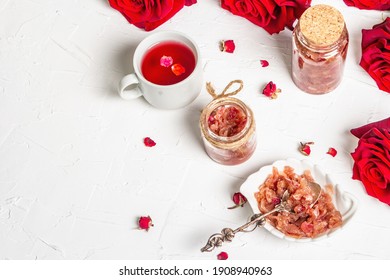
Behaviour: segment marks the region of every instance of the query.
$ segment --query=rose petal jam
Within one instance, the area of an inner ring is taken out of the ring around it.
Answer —
[[[235,98],[227,97],[223,97],[212,101],[203,111],[200,120],[201,130],[206,151],[210,158],[219,163],[227,165],[235,165],[244,162],[250,158],[254,152],[256,147],[256,141],[255,124],[252,111],[241,101]]]
[[[303,13],[294,30],[292,38],[293,45],[292,64],[292,78],[297,87],[308,93],[317,94],[321,94],[329,92],[335,89],[340,83],[342,79],[349,41],[348,32],[342,14],[336,9],[330,6],[321,4],[310,7]]]
[[[196,60],[194,53],[189,47],[182,43],[174,41],[159,42],[153,46],[147,51],[142,59],[141,66],[141,72],[145,79],[152,83],[160,85],[170,85],[178,83],[185,79],[195,70]],[[166,61],[166,58],[172,59],[172,66],[168,66],[160,63],[162,60]]]
[[[266,219],[270,224],[283,233],[295,238],[314,238],[331,230],[342,226],[342,217],[339,211],[335,208],[330,194],[333,190],[333,186],[327,185],[321,194],[317,202],[313,205],[315,197],[308,183],[314,181],[309,170],[307,170],[301,175],[295,174],[293,167],[285,166],[283,172],[274,167],[271,174],[267,177],[264,183],[260,185],[259,190],[255,195],[259,209],[263,213],[271,211],[281,200],[281,198],[286,190],[291,194],[287,200],[287,204],[293,212],[280,212],[269,215]]]

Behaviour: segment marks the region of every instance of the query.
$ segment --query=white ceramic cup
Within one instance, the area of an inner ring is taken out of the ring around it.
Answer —
[[[177,109],[188,105],[197,98],[201,91],[203,79],[203,72],[199,50],[195,42],[186,35],[182,33],[174,31],[160,31],[150,35],[140,42],[135,51],[133,58],[134,73],[124,76],[119,83],[119,94],[122,98],[127,100],[136,98],[142,96],[152,105],[157,108],[164,109]],[[146,80],[141,71],[141,66],[142,60],[146,52],[153,46],[163,41],[175,41],[186,45],[191,49],[195,57],[196,63],[193,72],[185,79],[175,84],[169,85],[158,85]]]

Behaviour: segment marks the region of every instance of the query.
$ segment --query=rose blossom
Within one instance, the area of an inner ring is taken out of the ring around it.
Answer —
[[[182,9],[184,5],[189,6],[196,3],[196,0],[108,0],[111,7],[117,10],[122,13],[125,18],[132,24],[140,28],[143,28],[147,31],[153,30],[168,20],[175,15],[178,11]]]
[[[265,29],[270,34],[278,33],[286,27],[292,30],[294,21],[301,16],[304,11],[310,6],[312,0],[292,0],[288,1],[282,0],[269,0],[265,1],[257,0],[221,0],[221,6],[235,15],[241,16],[255,24]]]
[[[390,9],[390,1],[388,0],[344,0],[345,4],[349,6],[353,6],[359,8],[359,9],[374,10],[386,10]]]
[[[390,125],[386,128],[382,127],[384,123],[390,123],[390,118],[355,129],[351,129],[351,133],[358,137],[357,135],[361,135],[357,147],[353,153],[351,153],[354,161],[352,178],[361,181],[365,187],[368,194],[380,200],[380,201],[390,205]]]
[[[379,24],[373,26],[371,30],[362,29],[362,55],[361,59],[360,64],[376,82],[378,87],[382,90],[390,93],[390,21],[390,16],[385,21]]]

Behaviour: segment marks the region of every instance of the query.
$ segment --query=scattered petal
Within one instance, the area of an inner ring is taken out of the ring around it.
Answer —
[[[151,138],[147,137],[145,138],[144,139],[144,145],[148,147],[152,147],[156,145],[156,144]]]
[[[276,99],[281,91],[281,89],[278,89],[276,85],[271,80],[264,88],[262,94],[272,99]]]
[[[172,72],[177,76],[182,75],[184,72],[185,74],[185,69],[181,64],[177,63],[175,64],[173,64],[171,68]]]
[[[227,208],[230,209],[234,209],[241,206],[242,208],[247,201],[247,199],[242,193],[238,192],[236,194],[235,192],[232,198],[232,199],[235,205],[231,207]]]
[[[228,258],[228,254],[226,252],[222,252],[218,254],[217,257],[218,260],[227,260]]]
[[[233,53],[235,49],[235,44],[233,40],[225,40],[227,41],[222,40],[220,43],[220,50],[223,52]]]
[[[337,150],[331,147],[331,149],[330,147],[327,153],[328,154],[332,156],[333,157],[335,157],[337,154]]]
[[[173,63],[173,58],[169,56],[165,56],[165,55],[161,57],[160,60],[160,65],[164,67],[170,67]]]
[[[139,229],[145,230],[147,231],[152,227],[154,226],[152,222],[152,220],[150,216],[141,216],[138,221]]]
[[[266,67],[269,66],[269,62],[266,60],[260,60],[260,61],[262,67]]]
[[[302,143],[301,141],[300,145],[300,149],[299,147],[300,152],[306,156],[309,156],[311,152],[310,144],[311,146],[312,144],[313,146],[314,142],[310,142]]]

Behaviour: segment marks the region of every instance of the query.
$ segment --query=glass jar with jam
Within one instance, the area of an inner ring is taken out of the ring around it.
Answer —
[[[341,82],[348,48],[349,38],[348,32],[342,14],[332,6],[320,4],[308,8],[301,16],[293,32],[292,40],[293,44],[292,51],[292,78],[297,87],[308,93],[317,94],[327,93],[334,90]]]
[[[200,126],[205,149],[210,158],[221,164],[228,165],[234,165],[242,163],[249,159],[255,151],[256,144],[255,121],[253,117],[253,113],[249,107],[243,102],[236,98],[228,96],[218,96],[205,107],[201,114],[200,121]]]

